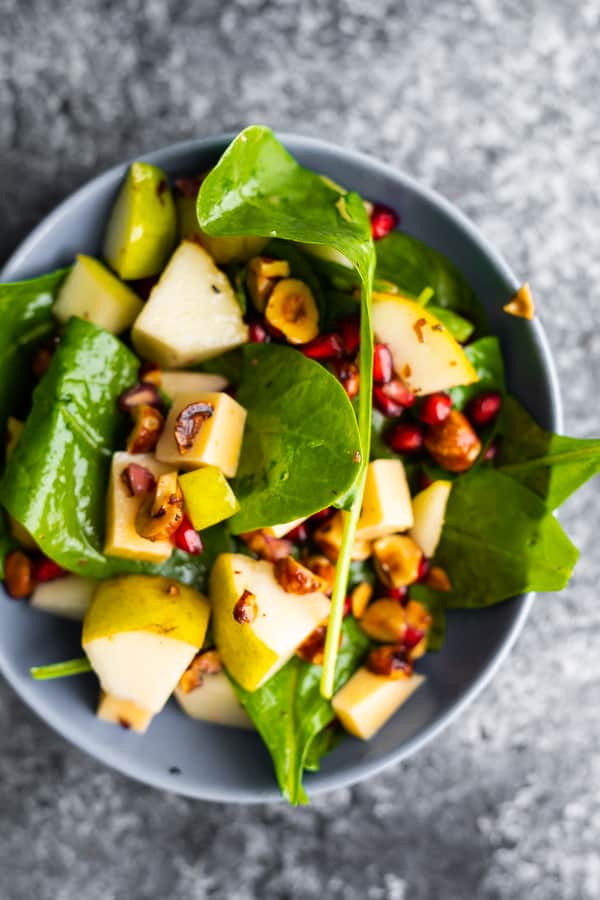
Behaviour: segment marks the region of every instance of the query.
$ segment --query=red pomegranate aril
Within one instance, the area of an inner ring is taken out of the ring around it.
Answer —
[[[378,240],[387,236],[399,223],[399,217],[397,213],[389,207],[382,204],[375,204],[371,213],[371,229],[374,240]]]
[[[388,346],[384,344],[375,344],[373,359],[373,379],[376,384],[386,384],[392,380],[393,374],[393,362],[391,353]]]
[[[422,630],[410,625],[407,625],[402,642],[405,648],[409,650],[417,646],[425,636],[425,632]]]
[[[252,322],[249,326],[249,343],[265,343],[270,341],[270,337],[265,328],[260,322]]]
[[[344,617],[348,616],[352,610],[352,601],[351,596],[346,596],[344,603],[343,614]]]
[[[415,423],[399,423],[391,431],[387,439],[390,446],[395,452],[404,454],[415,453],[421,450],[423,446],[423,432],[420,426]]]
[[[152,472],[143,466],[136,463],[131,463],[122,471],[121,476],[122,480],[129,492],[131,496],[138,496],[146,494],[155,489],[156,483],[156,479]]]
[[[382,385],[374,385],[373,390],[373,402],[375,406],[382,414],[388,418],[396,418],[402,415],[404,411],[404,406],[396,402],[385,393]]]
[[[431,568],[431,564],[430,560],[426,556],[422,556],[419,566],[417,577],[417,581],[420,582],[424,580],[428,575]]]
[[[419,412],[420,419],[425,423],[431,425],[439,425],[448,417],[452,408],[452,401],[449,395],[445,393],[439,392],[425,397],[421,405]]]
[[[405,585],[397,587],[386,588],[386,594],[388,597],[401,603],[405,602],[408,596],[408,586]]]
[[[328,360],[341,357],[344,347],[341,336],[335,333],[321,335],[305,345],[298,347],[304,355],[315,360]]]
[[[54,561],[46,557],[36,559],[32,561],[32,576],[35,582],[47,582],[58,578],[67,574],[66,570]]]
[[[358,351],[360,344],[360,321],[358,317],[351,316],[343,319],[337,324],[343,341],[344,352],[349,356],[354,356]]]
[[[334,510],[332,507],[328,507],[310,516],[307,521],[310,526],[319,526],[333,516]]]
[[[303,543],[307,541],[308,537],[308,531],[304,522],[298,525],[285,535],[285,539],[297,543]]]
[[[466,413],[473,425],[481,427],[490,423],[499,414],[502,404],[502,398],[499,392],[490,391],[484,392],[474,397],[468,405]]]
[[[193,555],[200,555],[203,551],[203,544],[200,535],[194,528],[188,516],[185,514],[181,524],[175,533],[173,538],[176,546],[183,551]]]

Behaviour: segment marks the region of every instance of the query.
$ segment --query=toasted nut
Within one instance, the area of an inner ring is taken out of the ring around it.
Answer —
[[[127,440],[127,452],[134,454],[154,451],[164,424],[164,420],[160,411],[154,407],[141,403],[132,410],[134,426]]]
[[[385,645],[372,650],[367,660],[367,666],[369,670],[375,674],[384,676],[394,680],[400,680],[408,678],[412,675],[412,662],[408,659],[405,647],[396,645]]]
[[[247,264],[246,284],[254,305],[259,312],[263,313],[268,299],[278,279],[290,277],[290,270],[289,263],[285,260],[277,260],[265,257],[254,257]]]
[[[140,465],[135,463],[131,463],[121,471],[121,478],[130,496],[137,496],[149,493],[155,489],[156,485],[156,480],[152,472]]]
[[[532,294],[528,283],[524,283],[517,292],[503,308],[505,312],[511,315],[524,318],[530,320],[534,319],[535,311],[535,306]]]
[[[311,571],[322,579],[327,582],[328,587],[325,593],[330,594],[335,583],[336,573],[336,567],[327,557],[319,555],[313,555],[304,560],[305,564]]]
[[[424,443],[425,447],[436,462],[447,471],[456,472],[463,472],[470,468],[476,460],[481,450],[481,443],[477,435],[467,418],[457,410],[453,409],[445,420],[438,425],[429,426],[425,434]]]
[[[396,601],[388,598],[382,598],[369,605],[360,620],[360,627],[366,634],[374,640],[386,643],[401,644],[406,628],[406,619],[404,607]]]
[[[219,654],[217,650],[208,650],[197,654],[181,677],[179,682],[179,686],[184,693],[188,693],[202,685],[204,675],[211,675],[220,673],[223,667]]]
[[[269,297],[265,312],[266,321],[273,327],[282,332],[288,342],[294,344],[304,344],[314,339],[319,334],[319,315],[317,305],[310,289],[304,282],[296,279],[286,278],[278,282],[273,289]]]
[[[183,495],[178,482],[177,471],[159,475],[154,493],[148,494],[141,503],[135,521],[135,528],[139,535],[151,541],[168,540],[177,530],[183,519]]]
[[[390,535],[379,539],[373,544],[374,563],[377,574],[383,584],[388,588],[399,588],[413,583],[417,580],[423,554],[416,542],[406,535]]]
[[[32,592],[34,586],[32,572],[32,564],[30,559],[23,553],[19,551],[13,551],[6,555],[4,562],[4,581],[6,589],[10,596],[14,598],[23,598],[29,596]]]
[[[314,532],[313,539],[322,552],[333,562],[337,561],[341,545],[343,525],[342,513],[338,510]],[[372,552],[371,543],[363,540],[355,540],[352,549],[352,560],[364,560],[370,557]]]
[[[317,627],[304,641],[297,649],[296,653],[300,658],[309,663],[316,665],[322,665],[324,660],[324,650],[327,632],[327,625],[324,624]],[[340,634],[338,648],[342,645],[343,635]]]
[[[346,360],[339,360],[333,362],[333,369],[334,373],[344,388],[349,398],[352,399],[359,393],[360,385],[360,375],[358,366],[354,363]]]
[[[407,625],[425,631],[429,629],[432,623],[432,618],[425,606],[416,600],[410,599],[404,610]]]
[[[248,590],[244,590],[243,594],[239,598],[236,603],[233,610],[233,616],[236,622],[240,624],[252,624],[258,615],[258,607],[255,595]]]
[[[196,402],[188,405],[181,410],[176,419],[174,430],[175,441],[177,445],[179,453],[183,455],[192,449],[194,441],[205,421],[212,416],[214,412],[214,408],[211,404],[203,402]]]
[[[149,383],[159,388],[161,384],[161,370],[158,364],[149,361],[143,363],[140,367],[138,375],[140,383]]]
[[[275,562],[274,569],[275,578],[286,593],[302,595],[319,591],[326,592],[330,587],[326,580],[318,576],[300,563],[290,555],[279,559]]]
[[[442,592],[448,592],[452,590],[452,586],[448,575],[443,568],[436,566],[432,566],[429,571],[425,579],[425,584],[434,590]]]
[[[155,385],[148,382],[139,383],[124,391],[120,396],[118,400],[119,409],[123,412],[131,412],[135,407],[143,404],[149,406],[160,408],[163,404],[159,390]]]
[[[290,555],[293,548],[292,542],[285,539],[278,539],[266,534],[262,529],[242,534],[239,536],[252,552],[262,559],[272,562]]]
[[[359,583],[350,593],[351,605],[351,610],[353,617],[360,620],[367,608],[373,594],[373,588],[367,581]]]

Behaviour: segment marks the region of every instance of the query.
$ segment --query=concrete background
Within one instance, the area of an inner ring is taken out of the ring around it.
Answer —
[[[116,2],[0,0],[0,259],[4,258],[44,213],[89,176],[124,157],[185,137],[206,135],[257,121],[322,137],[376,154],[438,189],[466,211],[534,289],[558,364],[570,434],[598,435],[600,243],[599,205],[600,161],[600,3],[596,0],[446,0],[434,3],[345,0],[198,2],[120,0]],[[561,596],[540,597],[522,638],[494,683],[453,726],[417,757],[358,788],[329,795],[298,811],[279,805],[248,808],[196,803],[152,791],[109,771],[68,745],[36,720],[4,684],[0,684],[0,900],[201,900],[205,898],[343,898],[347,900],[596,900],[600,895],[600,715],[600,665],[598,649],[600,559],[596,547],[600,513],[597,485],[585,488],[565,509],[564,523],[584,555],[570,586]]]

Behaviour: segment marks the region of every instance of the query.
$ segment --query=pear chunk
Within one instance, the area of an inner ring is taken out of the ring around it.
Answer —
[[[97,711],[97,717],[107,722],[141,733],[145,732],[153,717],[151,712],[140,707],[132,701],[124,700],[101,691]]]
[[[95,580],[72,574],[38,584],[34,589],[30,599],[30,605],[43,611],[78,621],[83,620],[98,584]]]
[[[179,685],[175,691],[175,696],[180,706],[188,716],[195,719],[221,725],[240,728],[253,729],[254,725],[239,701],[225,672],[220,672],[203,675],[201,684],[187,693]]]
[[[192,392],[175,395],[165,425],[156,447],[156,457],[160,462],[179,468],[188,470],[210,465],[218,467],[226,477],[234,477],[237,471],[247,411],[227,394],[220,392]],[[186,410],[192,410],[196,403],[205,410],[202,422],[198,421],[198,428],[191,438],[189,447],[182,446],[182,442],[176,438],[176,431],[181,414]]]
[[[424,681],[424,676],[414,674],[404,679],[397,680],[370,672],[366,667],[360,667],[332,699],[332,706],[342,725],[350,734],[367,741],[377,732]]]
[[[166,368],[180,368],[210,359],[247,342],[249,329],[243,321],[242,312],[229,281],[204,248],[195,243],[184,240],[174,252],[158,283],[154,287],[146,304],[133,326],[132,339],[135,348],[140,355]]]
[[[407,530],[413,525],[413,514],[409,489],[402,460],[390,459],[378,459],[368,464],[361,516],[358,523],[356,534],[358,540],[375,540],[386,535]]]
[[[461,346],[435,316],[417,302],[401,295],[373,292],[373,326],[376,340],[387,344],[392,354],[394,369],[411,391],[419,396],[439,391],[445,391],[452,387],[470,384],[478,380],[477,373]]]
[[[432,558],[440,541],[445,517],[446,508],[452,487],[452,482],[443,480],[438,480],[416,495],[413,499],[414,525],[409,535],[419,546],[427,558]]]
[[[101,263],[89,256],[78,255],[75,263],[60,289],[53,311],[59,322],[66,323],[73,315],[88,321],[116,335],[128,329],[140,312],[143,306],[142,300]]]
[[[329,601],[323,593],[317,592],[302,595],[287,593],[275,579],[273,564],[255,560],[241,554],[223,554],[218,557],[210,576],[210,596],[213,609],[215,641],[222,659],[231,676],[246,690],[253,691],[262,685],[288,661],[298,647],[329,614]],[[249,615],[239,615],[240,605],[245,596],[251,599]]]
[[[279,539],[284,537],[290,532],[298,526],[305,522],[308,517],[303,517],[287,523],[284,523],[267,527],[261,530],[267,535]]]
[[[179,482],[183,494],[186,510],[194,527],[198,532],[234,515],[239,509],[239,504],[232,490],[220,469],[214,466],[208,466],[180,475]]]
[[[148,163],[134,162],[130,167],[113,208],[104,240],[103,255],[113,270],[122,278],[128,280],[146,278],[157,274],[161,271],[176,240],[177,226],[176,210],[166,174],[160,169]]]
[[[162,391],[171,401],[177,394],[186,393],[221,392],[227,387],[228,382],[224,377],[218,374],[173,370],[175,371],[161,371],[160,376],[160,387]]]

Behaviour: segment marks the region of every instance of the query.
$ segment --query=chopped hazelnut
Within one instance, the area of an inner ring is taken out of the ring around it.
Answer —
[[[388,588],[399,588],[413,583],[418,579],[420,565],[423,555],[421,550],[413,539],[405,535],[390,535],[379,539],[373,544],[374,563],[377,574],[383,584]]]
[[[256,597],[253,593],[246,589],[237,601],[233,610],[233,618],[240,624],[252,624],[258,615],[258,607]]]
[[[217,650],[208,650],[197,654],[181,677],[179,682],[179,686],[184,693],[188,693],[201,685],[205,675],[211,675],[220,673],[223,667],[219,654]]]
[[[131,412],[134,420],[134,426],[127,440],[127,452],[134,454],[154,451],[164,424],[164,420],[160,411],[154,407],[145,404],[141,404],[134,407]]]
[[[325,579],[320,577],[300,563],[290,555],[277,560],[274,566],[274,576],[285,592],[301,595],[312,593],[319,591],[326,592],[329,588],[329,584]]]
[[[183,455],[191,450],[193,446],[194,440],[198,434],[204,422],[214,414],[214,408],[210,403],[202,402],[196,402],[187,405],[180,411],[176,419],[174,430],[175,441],[177,445],[179,453]]]
[[[135,521],[135,527],[139,535],[151,541],[168,540],[179,527],[183,519],[183,496],[178,481],[177,472],[171,472],[158,476],[154,493],[148,494],[141,503]]]
[[[375,674],[384,676],[394,680],[400,680],[408,678],[412,675],[412,662],[408,659],[406,651],[403,646],[395,645],[383,645],[371,651],[367,660],[367,666],[369,670]]]
[[[34,585],[31,559],[20,551],[12,551],[5,557],[4,564],[4,581],[7,592],[12,598],[19,599],[29,596],[32,592]]]

